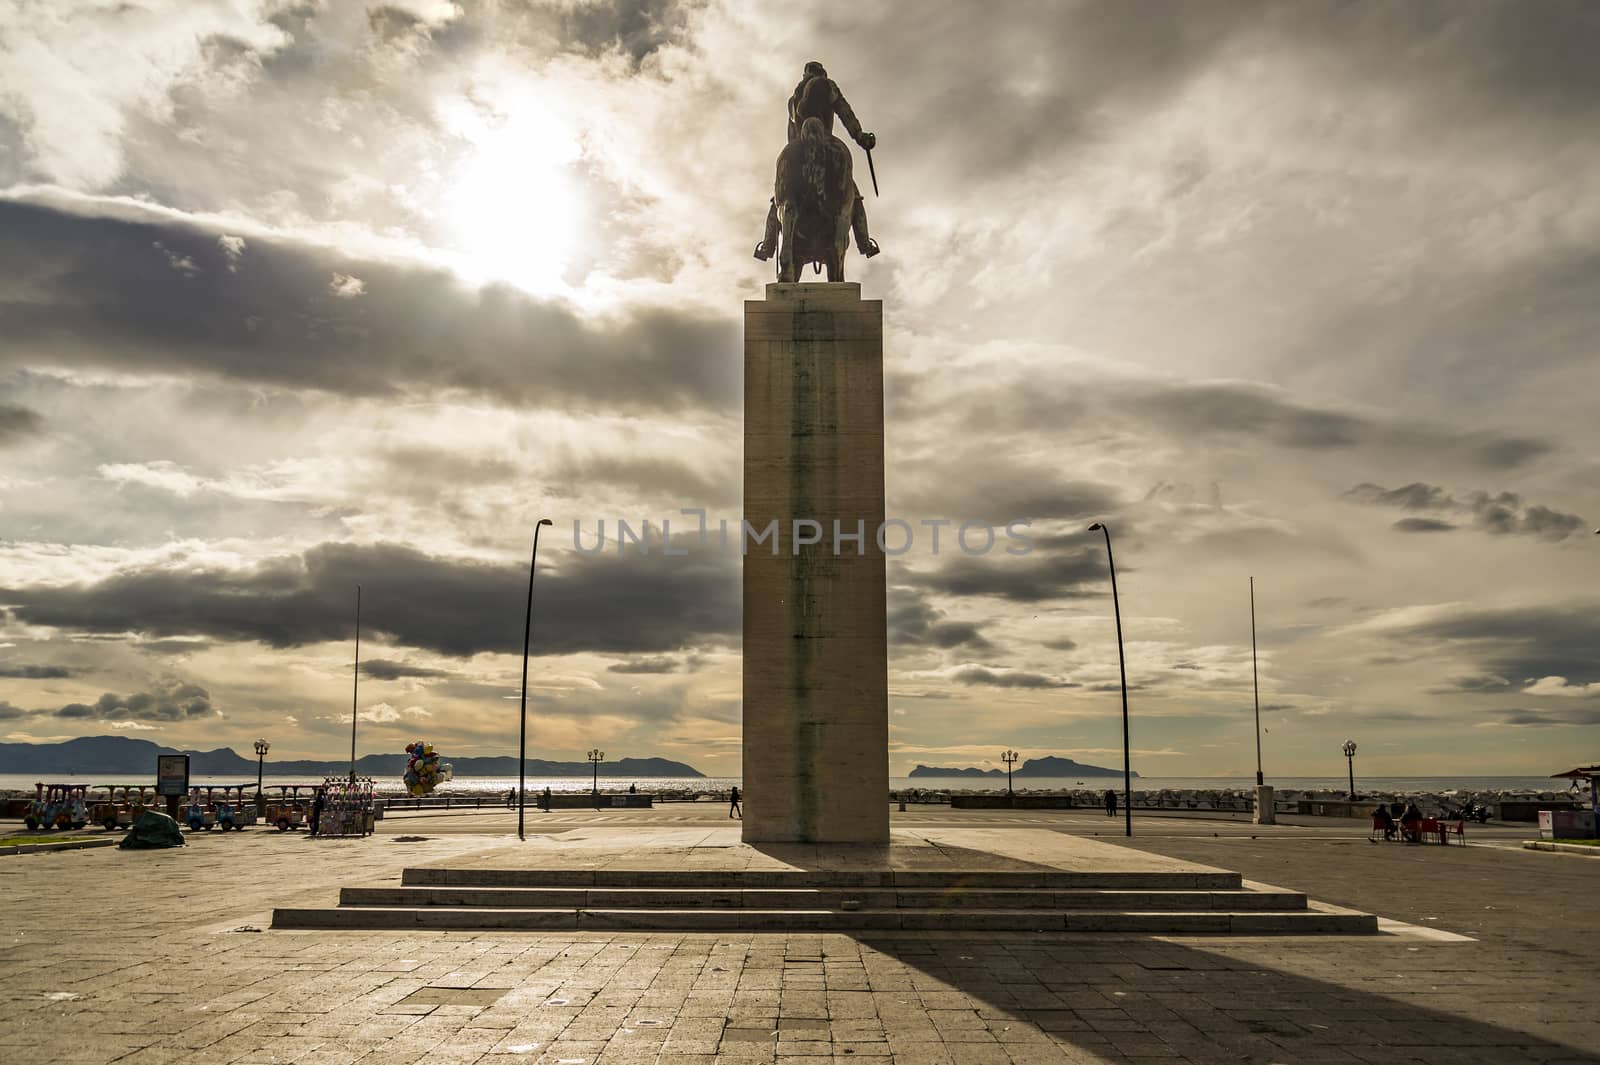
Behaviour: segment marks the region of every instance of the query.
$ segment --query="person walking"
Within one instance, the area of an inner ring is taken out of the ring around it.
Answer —
[[[740,805],[741,796],[739,788],[736,785],[732,787],[730,794],[730,807],[729,818],[735,818],[742,819],[742,811]]]
[[[552,806],[552,793],[548,784],[543,790],[541,801],[543,807],[546,813],[551,812]]]
[[[1105,806],[1107,817],[1113,817],[1117,814],[1118,798],[1116,792],[1112,789],[1108,789],[1105,794]]]
[[[516,804],[516,788],[512,788],[508,790],[506,798],[506,804],[508,808],[514,807]]]

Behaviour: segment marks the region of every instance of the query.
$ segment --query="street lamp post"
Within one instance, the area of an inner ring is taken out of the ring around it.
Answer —
[[[1118,644],[1123,720],[1124,760],[1124,787],[1125,835],[1131,838],[1131,757],[1125,661],[1119,603],[1109,528],[1102,522],[1094,522],[1087,531],[1103,531],[1107,550],[1108,567],[1110,571]]]
[[[360,618],[361,610],[361,584],[356,585],[355,650],[353,672],[352,707],[351,752],[349,780],[353,786],[356,779],[356,740],[359,679]]]
[[[591,749],[586,753],[593,766],[592,797],[597,808],[598,806],[598,766],[605,756],[604,752],[598,749]]]
[[[529,649],[530,641],[534,575],[536,567],[539,533],[541,528],[553,524],[548,518],[542,518],[536,524],[532,553],[525,620],[525,628],[520,709],[519,753],[519,780],[517,792],[518,826],[519,840],[525,840],[525,772],[526,750],[526,704]]]
[[[1352,802],[1357,798],[1353,780],[1353,758],[1357,750],[1357,744],[1352,740],[1347,740],[1343,745],[1343,753],[1347,758],[1349,770],[1349,798]]]
[[[258,757],[258,778],[256,796],[257,813],[259,817],[263,812],[262,807],[262,797],[264,758],[270,747],[270,743],[263,739],[257,739],[254,744],[254,749]]]
[[[1012,770],[1015,763],[1019,758],[1018,752],[1008,749],[1002,753],[1002,759],[1007,765],[1008,789],[1008,801],[1014,800],[1014,794],[1012,784]]]
[[[1257,767],[1256,778],[1258,787],[1264,785],[1264,777],[1262,765],[1261,732],[1259,709],[1259,685],[1257,661],[1255,610],[1253,588],[1253,576],[1250,576],[1250,596],[1252,643],[1252,669],[1255,715]]]
[[[1252,820],[1258,824],[1275,824],[1275,794],[1273,788],[1265,785],[1262,761],[1262,732],[1260,719],[1259,676],[1257,657],[1256,615],[1254,597],[1254,580],[1252,575],[1249,580],[1252,659],[1252,672],[1255,724],[1255,741],[1257,761],[1255,799]]]

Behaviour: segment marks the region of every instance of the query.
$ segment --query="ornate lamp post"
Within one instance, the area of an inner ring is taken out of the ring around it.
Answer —
[[[592,793],[597,807],[598,805],[598,766],[605,756],[604,752],[598,749],[592,749],[587,752],[587,756],[593,765],[594,775],[593,774]]]
[[[1352,740],[1347,740],[1343,745],[1343,753],[1347,757],[1349,769],[1349,799],[1354,802],[1356,796],[1353,779],[1353,757],[1357,750],[1357,744]]]
[[[257,739],[254,744],[254,750],[258,757],[258,779],[256,795],[256,801],[258,809],[258,817],[261,812],[263,779],[264,758],[270,747],[270,743],[263,739]]]
[[[1131,838],[1131,766],[1125,657],[1119,605],[1109,529],[1103,522],[1096,522],[1089,527],[1088,531],[1102,531],[1105,538],[1111,581],[1118,642],[1123,719],[1124,761],[1124,792],[1123,801],[1125,816],[1125,835]]]
[[[534,575],[536,567],[538,541],[540,528],[554,524],[544,517],[536,523],[532,552],[526,612],[520,713],[519,756],[519,780],[517,792],[518,826],[519,840],[525,840],[524,828],[525,820],[526,711],[527,678],[532,612]]]
[[[1008,749],[1002,753],[1001,759],[1007,764],[1008,790],[1008,800],[1012,799],[1014,795],[1012,784],[1012,770],[1014,763],[1018,760],[1019,756],[1016,751]]]

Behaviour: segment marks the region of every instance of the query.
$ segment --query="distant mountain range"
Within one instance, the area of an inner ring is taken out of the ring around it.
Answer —
[[[127,776],[137,779],[154,778],[157,754],[189,754],[191,777],[256,774],[257,761],[224,747],[209,751],[179,750],[138,739],[120,736],[98,736],[45,744],[0,743],[0,773],[37,774],[42,778],[70,774],[81,776]],[[658,777],[701,778],[705,775],[687,764],[661,758],[623,758],[599,764],[600,777]],[[451,763],[457,776],[511,776],[517,774],[517,758],[508,756],[482,757],[452,757],[436,746],[443,761]],[[276,776],[305,776],[309,778],[348,774],[349,760],[269,760],[265,762],[265,773]],[[365,755],[356,761],[357,774],[376,777],[399,777],[404,771],[408,758],[401,753]],[[559,762],[530,758],[526,763],[526,774],[537,777],[589,777],[594,770],[589,762]]]
[[[1014,771],[1014,777],[1039,777],[1054,778],[1122,776],[1122,770],[1078,763],[1074,759],[1046,756],[1024,761]],[[927,777],[950,778],[1004,778],[1007,772],[1003,769],[955,768],[918,765],[908,774],[909,778]],[[1133,778],[1140,775],[1136,772],[1132,772]]]

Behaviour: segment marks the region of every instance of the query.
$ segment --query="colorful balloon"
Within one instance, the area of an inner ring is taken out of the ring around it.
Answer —
[[[448,771],[441,773],[440,760],[432,744],[418,740],[405,747],[408,758],[407,766],[402,778],[409,794],[420,797],[433,791],[441,780],[449,779]]]

